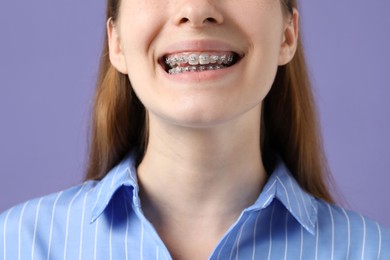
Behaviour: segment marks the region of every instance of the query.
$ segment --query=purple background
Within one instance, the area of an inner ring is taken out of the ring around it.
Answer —
[[[0,23],[2,27],[0,44],[0,211],[28,199],[60,190],[79,183],[82,179],[85,166],[89,116],[102,39],[104,32],[104,12],[105,2],[101,0],[61,0],[57,1],[43,0],[0,1]],[[347,207],[373,218],[390,228],[390,136],[390,86],[388,82],[390,53],[390,20],[388,16],[390,0],[354,0],[332,1],[301,0],[301,14],[304,40],[311,75],[320,113],[327,155],[339,191]]]

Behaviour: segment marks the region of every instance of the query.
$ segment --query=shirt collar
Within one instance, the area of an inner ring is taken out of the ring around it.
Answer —
[[[254,204],[246,210],[260,210],[267,207],[276,199],[281,202],[294,218],[311,234],[315,234],[315,223],[317,219],[317,202],[315,198],[302,189],[286,167],[280,160],[277,166],[269,178],[260,195]],[[125,186],[133,188],[133,205],[139,208],[140,202],[138,195],[139,187],[137,183],[137,179],[135,162],[137,157],[137,153],[133,151],[106,175],[94,188],[92,192],[96,202],[92,210],[91,224],[100,216],[107,206],[114,194],[120,187]]]
[[[302,189],[283,162],[279,161],[274,171],[268,180],[256,202],[247,210],[257,210],[262,209],[267,207],[276,199],[281,202],[286,209],[310,234],[315,234],[315,224],[316,226],[318,208],[317,201],[314,197]]]
[[[122,160],[118,165],[108,172],[108,174],[93,188],[92,193],[92,197],[95,198],[95,204],[92,211],[91,223],[95,221],[102,213],[108,205],[113,196],[118,189],[123,186],[133,188],[133,203],[136,207],[140,205],[138,194],[139,188],[137,183],[136,168],[135,164],[137,156],[136,151],[133,151]]]

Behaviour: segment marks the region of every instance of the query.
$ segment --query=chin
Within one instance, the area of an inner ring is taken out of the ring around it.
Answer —
[[[213,127],[224,124],[224,123],[228,122],[233,119],[237,115],[230,115],[224,111],[208,110],[200,109],[196,111],[194,109],[190,111],[186,110],[181,110],[177,109],[170,113],[160,114],[154,115],[173,126],[178,126],[198,129],[203,128],[208,128]]]
[[[190,110],[181,110],[177,109],[171,113],[168,113],[164,115],[160,115],[160,118],[164,118],[166,122],[175,126],[186,127],[188,128],[199,129],[213,128],[225,125],[225,127],[228,123],[233,122],[240,118],[245,114],[246,114],[247,110],[239,111],[237,108],[233,111],[227,110],[225,106],[220,109],[211,108],[205,110],[206,106],[202,107],[197,109],[193,108]]]

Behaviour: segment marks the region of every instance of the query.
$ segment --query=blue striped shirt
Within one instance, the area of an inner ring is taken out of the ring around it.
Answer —
[[[172,259],[168,250],[149,221],[143,215],[138,194],[139,190],[134,162],[134,155],[129,155],[101,181],[88,181],[80,185],[58,193],[25,202],[0,214],[0,257],[4,259],[105,259]],[[280,163],[269,179],[255,203],[243,211],[238,219],[227,231],[215,248],[209,258],[214,260],[223,259],[357,259],[390,259],[390,231],[377,223],[362,216],[315,198],[301,189],[284,165]]]

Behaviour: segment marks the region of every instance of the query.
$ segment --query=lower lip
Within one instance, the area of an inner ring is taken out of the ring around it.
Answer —
[[[176,74],[170,74],[165,71],[160,65],[160,67],[167,78],[171,80],[186,82],[212,81],[220,79],[225,76],[231,74],[239,64],[241,60],[229,67],[221,68],[223,69],[212,70],[208,70],[196,72],[184,72]]]

